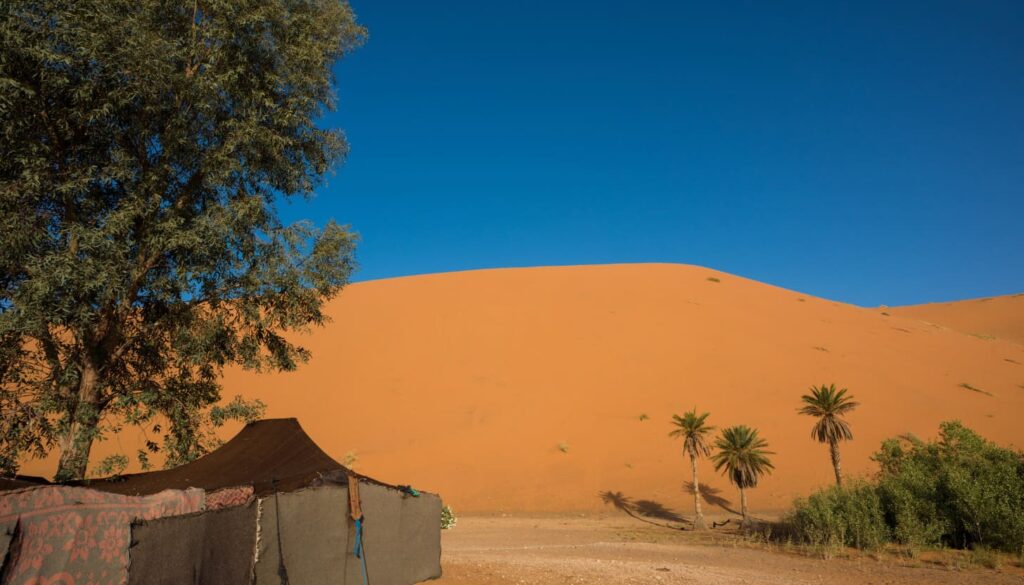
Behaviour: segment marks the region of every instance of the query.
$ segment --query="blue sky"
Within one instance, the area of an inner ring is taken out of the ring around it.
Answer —
[[[635,2],[351,0],[371,35],[367,45],[337,65],[339,107],[323,123],[345,129],[353,149],[346,163],[311,200],[282,207],[284,218],[349,223],[361,234],[358,280],[489,267],[635,262],[697,263],[807,293],[872,307],[1024,292],[1024,2]]]

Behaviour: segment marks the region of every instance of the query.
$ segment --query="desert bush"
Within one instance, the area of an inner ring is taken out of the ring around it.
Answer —
[[[990,547],[1016,553],[1024,544],[1024,460],[1021,453],[994,445],[957,421],[941,424],[939,441],[925,442],[911,437],[886,441],[875,458],[880,466],[878,492],[886,518],[898,542],[911,545],[930,545],[941,544],[958,548]]]
[[[792,527],[797,538],[815,547],[825,550],[841,548],[845,546],[870,550],[878,548],[889,540],[889,532],[875,486],[864,481],[852,483],[848,487],[833,486],[815,493],[805,500],[797,500],[794,510],[787,520]]]
[[[441,512],[441,529],[450,529],[456,526],[457,519],[449,505],[443,505]]]
[[[881,467],[875,481],[825,489],[795,503],[794,510],[786,519],[797,539],[825,552],[845,546],[867,549],[876,548],[891,540],[904,545],[911,551],[924,547],[943,546],[971,550],[971,558],[986,566],[988,551],[1000,550],[1016,554],[1024,550],[1024,454],[991,443],[956,421],[942,423],[938,440],[928,442],[909,436],[886,440],[873,458]]]
[[[969,559],[971,564],[991,569],[997,569],[1001,566],[1000,557],[998,552],[983,546],[978,546],[970,552]]]

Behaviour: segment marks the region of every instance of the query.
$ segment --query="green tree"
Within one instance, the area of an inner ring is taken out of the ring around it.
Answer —
[[[733,484],[740,490],[741,502],[742,526],[750,526],[746,489],[755,487],[762,476],[769,474],[774,467],[769,458],[774,453],[766,450],[768,443],[758,436],[757,431],[745,425],[739,425],[723,429],[714,446],[718,451],[711,456],[716,471],[723,472]]]
[[[275,206],[295,197],[309,197],[328,170],[348,152],[343,133],[314,123],[334,103],[332,63],[361,43],[366,34],[344,0],[75,0],[9,0],[0,7],[0,449],[0,469],[11,473],[21,458],[60,449],[58,480],[84,477],[92,442],[119,425],[143,425],[160,433],[169,463],[187,461],[205,450],[203,424],[254,413],[250,403],[210,410],[220,399],[219,376],[226,365],[288,370],[309,357],[287,334],[325,322],[322,305],[345,285],[353,265],[354,234],[331,221],[319,230],[306,223],[283,225]]]
[[[841,464],[839,445],[840,441],[853,439],[853,435],[848,422],[842,417],[857,407],[860,403],[854,401],[845,388],[838,391],[833,383],[828,386],[823,385],[811,388],[810,393],[802,396],[803,407],[799,409],[798,413],[818,418],[811,430],[812,437],[820,442],[828,444],[837,485],[842,485]]]
[[[716,428],[705,423],[710,413],[697,414],[695,408],[681,416],[673,415],[672,423],[676,428],[669,433],[670,437],[684,439],[683,451],[689,456],[691,464],[693,489],[695,505],[695,513],[694,528],[700,530],[706,528],[706,523],[701,510],[700,493],[697,464],[699,458],[709,456],[711,452],[708,435]]]

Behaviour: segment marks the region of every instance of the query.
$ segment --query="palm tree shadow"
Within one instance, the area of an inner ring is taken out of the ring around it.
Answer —
[[[732,508],[732,502],[721,495],[722,490],[711,486],[702,482],[700,489],[702,498],[707,504],[721,508],[733,514],[740,514],[740,512]],[[694,487],[693,482],[688,481],[683,484],[687,492],[692,494]]]
[[[685,530],[685,527],[657,521],[658,520],[687,524],[691,522],[661,503],[650,500],[632,500],[621,492],[604,491],[599,493],[599,496],[605,504],[610,504],[635,519],[657,526],[678,530]]]

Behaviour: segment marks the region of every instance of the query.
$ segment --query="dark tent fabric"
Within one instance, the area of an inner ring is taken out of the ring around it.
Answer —
[[[362,561],[352,553],[355,537],[354,524],[348,516],[348,489],[345,485],[325,484],[321,486],[286,494],[272,495],[261,500],[258,552],[254,571],[255,585],[279,585],[280,551],[284,554],[284,568],[291,583],[314,585],[363,584]],[[363,546],[369,583],[376,585],[408,585],[440,577],[440,532],[441,500],[436,495],[423,493],[418,497],[384,485],[360,482],[359,493],[364,518]]]
[[[364,545],[370,583],[377,585],[399,585],[419,582],[440,576],[440,531],[441,503],[440,498],[432,494],[422,494],[416,498],[403,493],[398,506],[395,501],[395,491],[390,488],[373,484],[360,484],[359,492],[364,519]]]
[[[326,486],[269,496],[260,501],[259,538],[254,569],[255,585],[278,585],[283,581],[279,575],[282,552],[284,557],[284,568],[291,583],[307,585],[335,585],[339,583],[357,584],[362,582],[358,560],[352,554],[353,525],[348,516],[348,487],[333,485]]]
[[[0,492],[42,485],[49,485],[49,482],[43,478],[30,476],[16,476],[12,477],[0,477]]]
[[[235,437],[216,450],[190,463],[167,470],[127,475],[116,478],[90,481],[82,484],[93,489],[129,495],[145,495],[168,489],[201,488],[209,492],[223,488],[252,485],[257,496],[279,491],[290,491],[308,485],[324,472],[345,469],[325,453],[306,435],[295,418],[262,420],[249,424]]]
[[[256,502],[245,505],[185,516],[167,518],[134,524],[132,528],[128,585],[244,585],[250,582],[253,558],[256,542]]]
[[[43,583],[113,585],[122,585],[127,577],[127,554],[129,543],[129,523],[134,520],[155,518],[199,511],[203,504],[203,492],[199,490],[169,490],[143,497],[132,497],[61,485],[48,485],[0,493],[0,526],[18,525],[17,538],[11,542],[9,554],[4,566],[3,585],[21,585]]]

